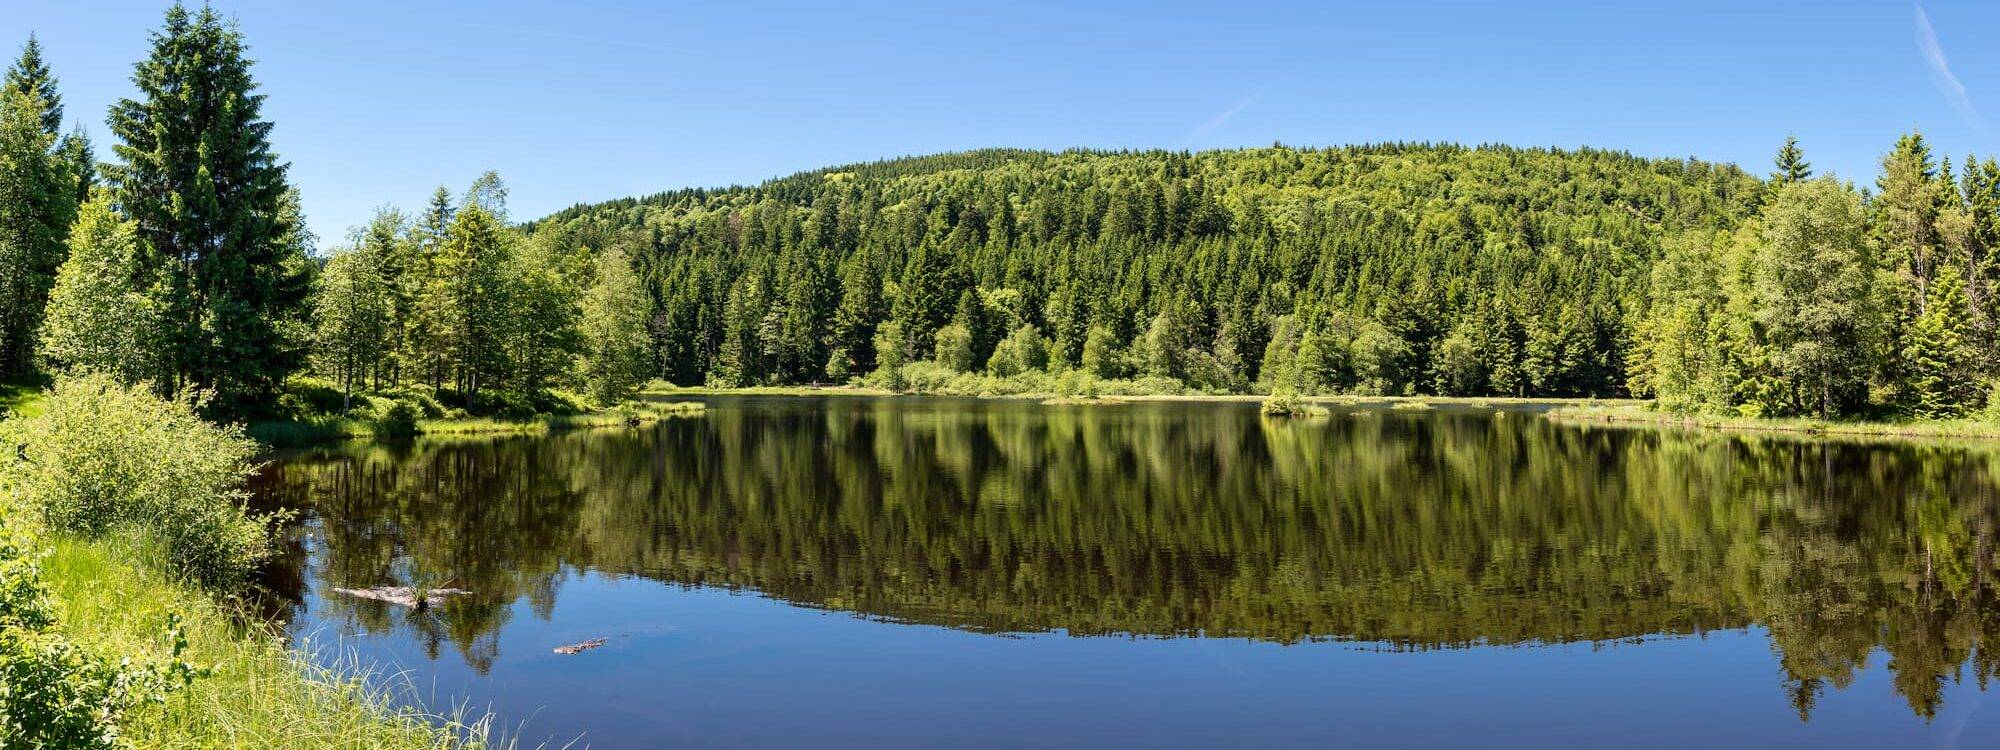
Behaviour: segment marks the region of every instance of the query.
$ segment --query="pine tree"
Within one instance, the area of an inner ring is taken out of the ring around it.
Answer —
[[[242,34],[208,7],[192,15],[181,5],[168,10],[163,28],[153,34],[151,55],[135,67],[133,79],[141,98],[121,100],[112,110],[110,120],[118,163],[106,167],[106,178],[122,211],[136,222],[150,264],[163,270],[158,298],[164,318],[179,324],[169,344],[172,377],[160,385],[171,392],[194,386],[215,391],[211,409],[236,416],[268,408],[280,383],[303,363],[303,350],[283,330],[286,321],[298,319],[308,291],[296,259],[298,233],[286,211],[286,168],[269,149],[270,124],[259,116],[265,97],[257,93]]]
[[[1904,399],[1908,408],[1919,418],[1940,419],[1960,416],[1976,407],[1981,395],[1977,381],[1968,374],[1974,371],[1976,357],[1968,345],[1966,302],[1957,268],[1948,266],[1941,269],[1931,287],[1931,298],[1925,310],[1906,331],[1899,354],[1904,360],[1901,370],[1906,376]]]
[[[57,81],[43,59],[41,47],[36,35],[30,34],[21,54],[4,76],[4,89],[30,95],[40,102],[39,122],[42,130],[52,138],[60,133],[63,117],[63,106],[57,87]]]
[[[503,348],[510,302],[507,270],[512,264],[512,239],[491,214],[477,206],[465,206],[456,212],[445,243],[435,261],[443,284],[445,318],[443,342],[449,355],[456,389],[466,397],[468,404],[475,404],[481,389],[506,377],[509,353]]]
[[[1775,157],[1775,170],[1770,176],[1769,181],[1775,184],[1781,184],[1802,181],[1810,178],[1813,173],[1811,166],[1805,159],[1796,136],[1788,136]]]
[[[510,363],[507,379],[511,386],[529,395],[541,392],[557,378],[571,373],[577,357],[585,352],[586,341],[579,326],[585,292],[578,285],[584,274],[572,266],[587,259],[580,256],[568,257],[546,240],[537,239],[526,243],[507,271],[510,283],[505,336]],[[650,315],[650,298],[642,298],[631,307],[630,314],[641,316],[637,325],[642,332]],[[623,275],[632,276],[628,263]],[[598,273],[598,285],[606,282]]]
[[[0,87],[0,377],[19,377],[34,368],[36,340],[49,293],[67,251],[63,243],[77,212],[79,169],[71,144],[57,139],[63,109],[52,75],[42,59],[38,41],[31,36],[20,57],[8,70]]]
[[[1937,222],[1941,199],[1937,189],[1937,169],[1928,145],[1920,133],[1910,133],[1899,138],[1893,150],[1883,158],[1875,196],[1869,205],[1871,212],[1869,227],[1891,268],[1909,289],[1905,302],[1920,311],[1928,296],[1928,284],[1934,273],[1940,252]]]
[[[951,253],[926,245],[918,247],[906,265],[894,303],[894,318],[902,324],[905,339],[903,346],[905,356],[930,352],[935,331],[949,322],[964,282],[952,263]]]

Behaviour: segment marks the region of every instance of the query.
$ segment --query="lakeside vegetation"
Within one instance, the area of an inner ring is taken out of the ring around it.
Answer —
[[[35,747],[313,746],[340,730],[386,747],[477,743],[480,728],[393,709],[382,695],[309,665],[227,611],[268,556],[273,518],[246,512],[243,485],[258,447],[357,437],[552,430],[645,422],[697,407],[630,402],[646,380],[773,393],[824,380],[847,392],[1093,399],[1271,395],[1270,414],[1315,415],[1318,396],[1399,397],[1395,409],[1426,409],[1431,397],[1654,397],[1662,411],[1587,406],[1570,416],[1828,432],[1877,429],[1839,419],[1896,418],[1881,433],[1986,438],[2000,334],[1992,298],[2000,273],[2000,165],[1968,158],[1955,170],[1914,133],[1895,143],[1871,192],[1812,172],[1796,143],[1786,143],[1768,180],[1731,165],[1612,152],[1409,143],[1197,153],[987,150],[828,168],[738,188],[681,191],[575,208],[529,223],[509,215],[506,183],[491,171],[409,214],[388,208],[328,250],[306,228],[239,30],[211,10],[173,6],[132,75],[136,94],[109,107],[110,161],[66,121],[57,78],[31,35],[0,86],[0,391],[0,528],[0,635],[6,731]],[[120,596],[163,602],[180,617],[112,606]]]
[[[397,706],[379,685],[313,665],[289,650],[274,623],[240,613],[238,595],[273,553],[271,530],[285,515],[251,515],[244,484],[256,468],[250,457],[261,449],[238,428],[204,422],[200,396],[164,400],[143,386],[125,386],[107,374],[61,377],[42,399],[38,413],[0,420],[0,487],[0,677],[0,728],[9,746],[89,750],[133,747],[314,748],[332,745],[388,748],[477,746],[483,743],[484,725],[447,721]]]

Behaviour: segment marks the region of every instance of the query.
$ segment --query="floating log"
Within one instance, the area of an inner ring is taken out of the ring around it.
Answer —
[[[554,653],[562,655],[573,655],[605,645],[607,640],[603,638],[594,638],[579,643],[557,647],[553,649]]]
[[[470,595],[470,591],[454,588],[434,588],[424,590],[422,599],[418,598],[416,589],[404,586],[392,586],[361,589],[333,588],[333,592],[358,598],[382,601],[402,606],[423,609],[443,603],[453,596]]]

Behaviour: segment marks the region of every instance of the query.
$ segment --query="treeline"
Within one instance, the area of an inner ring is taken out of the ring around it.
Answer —
[[[1636,334],[1632,388],[1671,409],[1761,415],[1814,415],[1825,417],[1898,413],[1924,418],[1956,418],[1986,407],[2000,341],[1992,298],[2000,275],[1991,251],[2000,245],[2000,162],[1966,158],[1957,174],[1949,159],[1938,161],[1920,134],[1910,134],[1885,157],[1872,195],[1828,177],[1814,178],[1794,140],[1784,145],[1770,180],[1770,198],[1751,219],[1731,231],[1688,233],[1673,237],[1653,271],[1653,293]]]
[[[150,55],[133,68],[137,96],[110,107],[115,161],[98,165],[82,132],[59,136],[64,113],[56,82],[32,36],[7,74],[0,96],[0,379],[30,382],[42,373],[107,373],[127,383],[150,383],[161,395],[207,393],[206,413],[227,419],[347,409],[359,388],[387,393],[389,409],[477,408],[485,395],[504,390],[516,409],[543,410],[546,389],[562,385],[610,402],[629,396],[651,373],[646,327],[650,302],[621,252],[581,253],[529,241],[505,220],[505,184],[488,172],[456,202],[443,190],[415,220],[386,209],[342,247],[322,257],[300,216],[298,197],[271,146],[244,39],[236,27],[207,8],[192,13],[176,4],[152,37]],[[333,380],[340,391],[331,405],[290,379],[307,371]]]
[[[983,151],[855,165],[795,175],[754,187],[681,191],[566,210],[537,224],[561,246],[626,248],[639,264],[657,306],[652,335],[661,376],[676,383],[738,385],[869,378],[895,388],[934,380],[938,370],[1009,378],[1025,372],[1080,373],[1099,379],[1144,378],[1206,391],[1543,396],[1656,396],[1668,408],[1773,415],[1962,415],[1984,406],[1996,333],[1989,306],[1996,272],[1989,250],[2000,240],[2000,166],[1967,158],[1957,173],[1915,133],[1897,142],[1872,193],[1813,173],[1794,139],[1784,144],[1776,173],[1762,180],[1731,166],[1602,152],[1398,143],[1324,150],[1282,148],[1200,153]]]
[[[736,385],[844,380],[872,374],[895,386],[912,364],[1005,376],[1025,371],[1082,372],[1099,379],[1150,377],[1204,390],[1589,396],[1623,394],[1634,332],[1648,299],[1649,271],[1667,236],[1735,230],[1768,196],[1765,184],[1734,166],[1615,153],[1411,143],[1328,149],[1274,148],[1204,153],[983,151],[855,165],[801,174],[749,188],[683,191],[566,210],[535,225],[562,247],[623,247],[635,259],[657,306],[652,335],[661,376],[676,383]]]

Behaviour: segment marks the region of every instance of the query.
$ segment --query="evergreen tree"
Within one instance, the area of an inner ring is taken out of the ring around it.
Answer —
[[[934,333],[949,322],[964,284],[959,272],[953,267],[951,255],[948,251],[924,245],[917,248],[906,265],[896,294],[893,313],[895,320],[901,323],[905,339],[902,344],[904,357],[932,351]]]
[[[1903,302],[1919,310],[1928,298],[1928,284],[1934,274],[1940,252],[1937,222],[1942,200],[1938,190],[1938,171],[1927,142],[1919,132],[1900,137],[1893,150],[1883,158],[1875,196],[1869,205],[1871,213],[1869,228],[1884,256],[1884,260],[1907,288]]]
[[[0,83],[6,90],[26,94],[38,100],[40,109],[39,122],[41,129],[49,136],[54,137],[60,133],[63,119],[63,104],[57,88],[57,80],[43,59],[41,47],[36,36],[31,33],[18,58],[5,74],[4,83]]]
[[[1813,174],[1811,166],[1805,159],[1796,136],[1788,136],[1774,159],[1776,168],[1769,179],[1772,184],[1781,184],[1802,181],[1810,178]]]
[[[1982,394],[1977,382],[1967,374],[1974,371],[1976,357],[1967,340],[1967,307],[1958,270],[1947,265],[1940,270],[1931,287],[1931,298],[1924,312],[1909,326],[1899,353],[1904,361],[1902,372],[1907,376],[1907,391],[1904,395],[1908,408],[1919,418],[1936,419],[1957,417],[1977,407]]]
[[[0,377],[20,376],[33,370],[35,339],[51,285],[64,256],[63,238],[75,213],[70,175],[55,151],[55,139],[41,127],[42,100],[10,86],[0,89]]]
[[[76,216],[80,184],[88,170],[87,142],[56,138],[62,123],[62,105],[54,77],[42,58],[39,41],[32,35],[0,84],[0,377],[18,377],[31,371],[35,363],[35,345],[51,286],[67,252],[63,242]]]
[[[479,206],[466,206],[456,212],[443,247],[435,261],[443,284],[443,343],[450,359],[456,390],[474,404],[482,387],[506,378],[509,354],[504,348],[511,291],[507,271],[512,264],[512,239],[491,215]]]
[[[132,75],[141,98],[122,100],[112,108],[110,119],[118,162],[105,169],[119,208],[135,221],[150,264],[162,270],[158,299],[164,319],[177,323],[166,354],[173,375],[160,385],[172,392],[188,386],[212,389],[216,395],[210,406],[228,414],[244,414],[268,407],[279,384],[304,361],[299,343],[285,337],[284,322],[298,319],[308,290],[297,255],[297,231],[286,211],[286,168],[269,149],[270,123],[261,120],[261,104],[241,33],[207,7],[192,15],[178,3],[167,12],[164,27],[152,35],[152,51]]]

